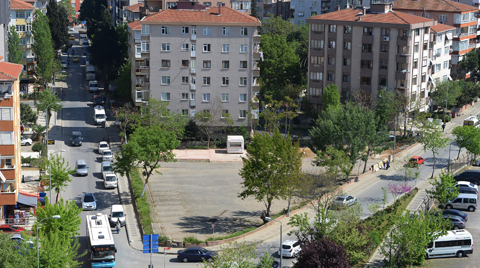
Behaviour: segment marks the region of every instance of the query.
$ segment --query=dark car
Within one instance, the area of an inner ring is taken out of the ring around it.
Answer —
[[[443,215],[444,218],[450,220],[451,224],[453,230],[463,229],[466,227],[466,223],[462,218],[458,216],[448,215]]]
[[[106,99],[102,96],[98,96],[100,97],[94,98],[93,103],[95,105],[100,105],[104,104],[105,100]]]
[[[19,233],[26,230],[22,227],[19,227],[8,224],[2,224],[4,225],[0,225],[0,231],[2,231],[6,233]]]
[[[455,181],[467,181],[472,183],[476,185],[480,185],[480,172],[478,171],[472,170],[468,170],[454,176]]]
[[[440,215],[438,214],[447,215],[457,216],[461,217],[466,223],[468,220],[468,214],[462,212],[458,210],[452,209],[444,209],[446,210],[436,212],[435,215]]]
[[[177,257],[179,261],[187,262],[192,261],[202,261],[204,260],[208,261],[212,261],[214,257],[215,259],[216,253],[215,251],[210,251],[204,248],[200,247],[190,247],[183,250],[179,250],[177,253]]]
[[[461,193],[470,194],[474,194],[478,195],[478,190],[474,189],[476,188],[469,187],[458,185],[457,184],[458,192]]]

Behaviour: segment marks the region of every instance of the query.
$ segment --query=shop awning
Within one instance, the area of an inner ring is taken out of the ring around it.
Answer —
[[[20,203],[29,206],[36,207],[38,202],[38,197],[36,196],[32,196],[23,194],[20,192],[19,191],[18,196],[17,203]]]

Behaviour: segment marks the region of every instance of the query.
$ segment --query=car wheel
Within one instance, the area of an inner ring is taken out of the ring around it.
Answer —
[[[467,209],[471,212],[474,212],[475,211],[475,207],[471,206]]]
[[[458,230],[460,228],[458,226],[454,226],[453,229],[454,230]]]
[[[460,258],[464,257],[464,255],[463,251],[459,251],[459,253],[458,251],[456,255],[459,259]]]
[[[429,256],[427,252],[425,255],[425,260],[428,260],[429,258]]]
[[[32,144],[30,143],[26,143],[26,146],[30,146]]]
[[[452,205],[446,205],[445,208],[448,209],[452,209],[453,208]]]
[[[186,258],[183,258],[183,262],[186,262],[184,263],[188,262],[188,258],[184,257]]]

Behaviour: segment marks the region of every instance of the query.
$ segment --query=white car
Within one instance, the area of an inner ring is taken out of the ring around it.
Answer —
[[[74,27],[69,27],[68,31],[69,30],[71,32],[75,31],[74,30]]]
[[[115,174],[115,173],[110,172],[108,173],[104,173],[103,175],[104,183],[104,187],[107,188],[116,188],[117,186],[117,178]]]
[[[67,60],[63,60],[62,59],[61,64],[63,68],[67,68],[68,66],[68,61]]]
[[[119,204],[116,204],[111,206],[111,212],[109,216],[110,224],[112,226],[116,226],[114,225],[118,222],[116,221],[120,221],[121,226],[125,226],[126,225],[126,221],[125,217],[126,215],[124,211],[123,206]]]
[[[470,182],[466,181],[457,181],[456,187],[457,186],[462,186],[472,188],[478,191],[478,186]]]
[[[114,155],[113,157],[113,152],[109,149],[105,149],[107,150],[103,150],[102,155],[102,161],[113,161]]]
[[[110,149],[109,144],[105,141],[100,141],[98,148],[98,152],[101,154],[103,154],[104,149],[105,150],[109,150]]]
[[[283,242],[280,250],[283,257],[295,257],[301,250],[300,241],[288,240],[284,242]]]
[[[23,137],[22,135],[21,138],[21,146],[29,146],[33,144],[31,143],[33,143],[31,139]]]
[[[99,86],[97,81],[95,80],[91,81],[89,81],[89,88],[90,92],[98,92],[99,90]]]

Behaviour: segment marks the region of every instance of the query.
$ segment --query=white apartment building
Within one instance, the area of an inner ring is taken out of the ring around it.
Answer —
[[[431,27],[433,45],[432,70],[431,75],[434,85],[442,81],[446,80],[450,78],[450,70],[452,46],[453,33],[456,29],[455,27],[443,24],[438,24]]]

